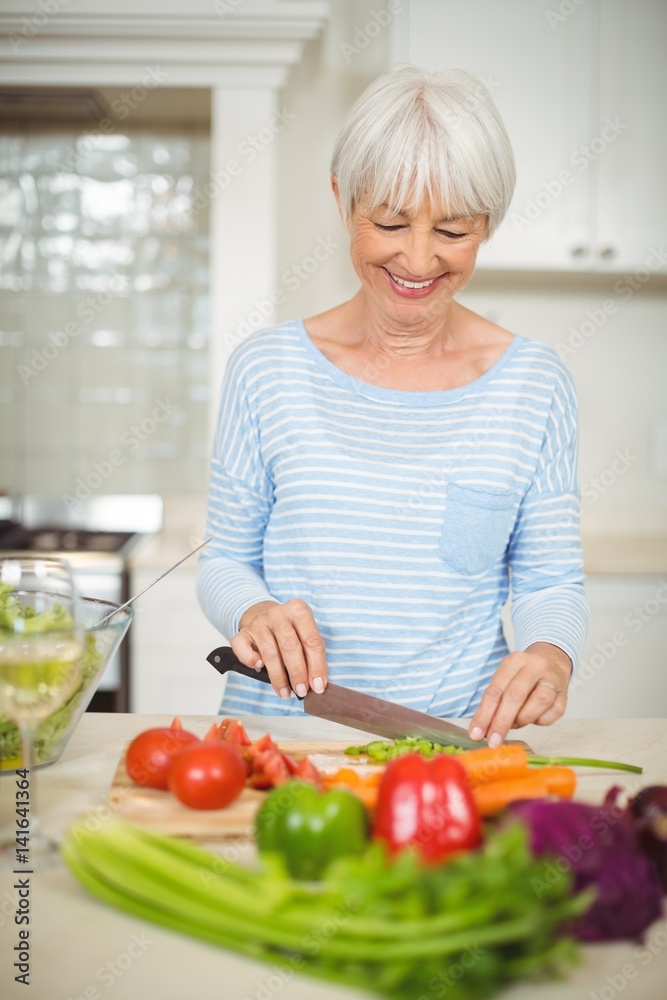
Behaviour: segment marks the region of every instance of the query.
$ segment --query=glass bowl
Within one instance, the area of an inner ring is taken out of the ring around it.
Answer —
[[[81,666],[82,676],[78,686],[65,703],[40,723],[37,729],[35,745],[35,761],[37,766],[44,766],[57,761],[82,715],[88,706],[108,664],[116,652],[134,617],[134,611],[129,606],[120,610],[106,623],[99,625],[103,618],[120,605],[107,601],[81,596],[77,603],[79,618],[86,630],[86,644]],[[22,766],[20,737],[16,724],[0,713],[0,771],[12,771]]]

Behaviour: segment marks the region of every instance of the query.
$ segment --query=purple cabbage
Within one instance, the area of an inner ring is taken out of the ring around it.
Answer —
[[[574,878],[573,891],[578,892],[592,886],[598,894],[586,913],[575,920],[568,930],[583,941],[640,940],[644,931],[663,914],[662,890],[656,869],[643,852],[635,824],[628,813],[615,804],[620,788],[613,787],[599,806],[567,801],[522,800],[509,805],[508,812],[526,824],[531,832],[531,849],[535,856],[552,856],[545,863],[545,882],[552,881],[565,871],[572,871]]]
[[[655,866],[664,892],[667,893],[667,786],[649,786],[640,790],[628,803],[628,812],[633,818],[642,848]]]

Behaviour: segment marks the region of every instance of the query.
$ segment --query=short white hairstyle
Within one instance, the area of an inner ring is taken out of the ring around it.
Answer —
[[[342,215],[346,221],[361,200],[373,209],[386,202],[392,212],[418,211],[427,196],[433,206],[445,208],[451,217],[472,217],[482,214],[488,217],[485,239],[490,237],[502,220],[511,202],[515,181],[514,159],[509,138],[489,91],[479,79],[466,71],[454,70],[432,73],[410,66],[385,72],[364,91],[348,114],[338,136],[331,163],[331,173],[337,177]]]

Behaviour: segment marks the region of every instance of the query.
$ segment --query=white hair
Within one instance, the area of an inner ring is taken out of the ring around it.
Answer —
[[[330,171],[337,177],[342,215],[346,221],[361,200],[375,208],[386,202],[392,212],[418,211],[426,196],[437,208],[444,207],[450,216],[472,217],[484,213],[488,218],[485,239],[497,228],[509,206],[515,183],[514,160],[508,134],[488,90],[478,78],[460,69],[433,73],[411,66],[385,72],[364,91],[348,114],[336,141]]]

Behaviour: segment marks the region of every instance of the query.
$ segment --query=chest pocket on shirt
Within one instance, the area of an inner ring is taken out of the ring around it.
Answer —
[[[502,556],[508,543],[522,495],[516,492],[496,493],[462,486],[451,482],[447,488],[445,515],[437,553],[444,562],[458,573],[466,575],[479,574],[488,569]]]

